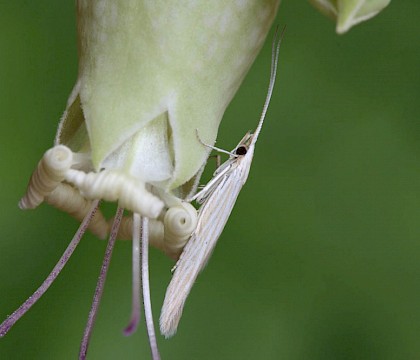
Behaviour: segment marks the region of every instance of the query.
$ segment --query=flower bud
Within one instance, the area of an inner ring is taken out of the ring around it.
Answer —
[[[312,4],[316,7],[323,13],[336,21],[336,33],[342,34],[348,31],[352,27],[357,24],[373,17],[377,14],[390,3],[390,0],[310,0]]]

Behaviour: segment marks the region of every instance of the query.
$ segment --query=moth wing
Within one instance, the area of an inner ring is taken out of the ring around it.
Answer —
[[[166,338],[174,335],[181,317],[184,305],[190,291],[200,271],[204,268],[214,249],[218,239],[222,232],[236,201],[243,184],[240,166],[238,166],[230,173],[225,176],[200,208],[198,222],[197,226],[186,246],[177,264],[175,272],[167,289],[160,318],[160,326],[161,332]]]
[[[235,161],[230,159],[225,162],[215,171],[214,176],[206,185],[201,191],[197,192],[194,196],[187,200],[188,202],[195,200],[200,204],[203,204],[207,199],[219,186],[221,182],[223,182],[230,172],[232,172],[232,167],[235,167]]]

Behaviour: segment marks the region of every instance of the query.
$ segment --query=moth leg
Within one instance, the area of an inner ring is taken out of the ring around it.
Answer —
[[[221,166],[221,158],[220,154],[217,154],[209,156],[209,158],[215,158],[216,160],[216,168],[215,170]],[[202,185],[201,187],[203,187]]]

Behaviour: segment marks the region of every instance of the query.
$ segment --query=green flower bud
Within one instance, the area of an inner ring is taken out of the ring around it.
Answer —
[[[359,23],[375,16],[390,3],[390,0],[310,0],[313,5],[318,8],[321,12],[335,20],[337,24],[336,29],[337,33],[341,34],[347,32],[350,28]]]
[[[79,74],[57,134],[56,144],[65,144],[75,151],[90,151],[94,170],[120,168],[144,182],[165,190],[171,190],[184,184],[200,170],[209,152],[197,139],[197,131],[204,142],[211,144],[215,142],[219,124],[226,108],[233,97],[263,44],[277,11],[279,0],[227,1],[223,0],[186,2],[162,0],[145,1],[133,0],[116,1],[94,0],[78,0]]]
[[[33,209],[45,201],[70,214],[83,222],[54,269],[30,298],[0,325],[0,337],[4,336],[44,293],[54,281],[74,251],[87,227],[100,237],[110,235],[91,309],[80,348],[79,359],[85,358],[113,249],[121,221],[123,226],[122,236],[131,230],[133,241],[133,309],[131,319],[124,333],[130,336],[137,327],[140,317],[140,285],[142,281],[145,315],[153,359],[160,359],[155,339],[148,281],[148,249],[149,243],[163,250],[170,257],[178,259],[183,248],[198,224],[197,209],[181,199],[195,191],[198,183],[193,177],[198,177],[210,150],[203,143],[213,144],[224,112],[262,46],[277,11],[279,0],[215,0],[211,1],[153,0],[77,0],[79,52],[79,67],[78,78],[59,126],[54,147],[45,153],[31,177],[26,193],[18,205],[23,209]],[[100,200],[118,202],[118,209],[110,227],[98,208]],[[123,218],[124,210],[133,212],[133,222]]]

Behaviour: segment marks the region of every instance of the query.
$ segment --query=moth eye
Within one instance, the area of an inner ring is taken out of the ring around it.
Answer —
[[[246,155],[247,152],[247,148],[244,146],[240,146],[235,150],[235,154],[241,156]]]

